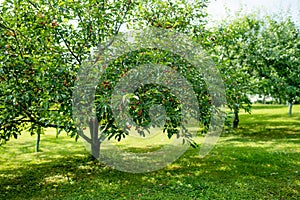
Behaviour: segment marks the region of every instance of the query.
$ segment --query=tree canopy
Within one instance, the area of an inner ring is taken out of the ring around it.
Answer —
[[[8,141],[12,136],[16,138],[24,131],[28,131],[32,134],[41,134],[44,128],[53,127],[60,131],[64,130],[72,136],[79,137],[79,133],[72,118],[72,95],[74,84],[77,79],[77,72],[87,60],[91,59],[91,53],[94,49],[98,51],[111,45],[114,41],[114,37],[120,33],[120,29],[125,26],[133,30],[148,27],[155,27],[184,33],[194,37],[204,28],[206,13],[204,9],[208,1],[197,1],[193,3],[184,0],[174,2],[152,1],[103,1],[97,0],[76,2],[72,1],[14,1],[6,0],[0,6],[0,35],[1,52],[5,52],[0,55],[0,91],[1,95],[0,104],[1,113],[0,120],[0,136],[1,142]],[[106,77],[102,77],[99,82],[96,102],[100,102],[97,108],[97,119],[91,119],[91,136],[81,136],[92,144],[93,137],[97,136],[95,140],[100,141],[99,135],[92,131],[100,125],[108,138],[115,137],[120,139],[127,132],[123,128],[117,127],[107,108],[108,104],[101,104],[111,92],[116,80],[129,70],[128,66],[134,64],[141,64],[152,61],[158,64],[164,64],[183,71],[193,83],[195,87],[205,87],[202,78],[195,79],[192,75],[197,73],[190,70],[190,74],[185,73],[191,68],[185,61],[169,53],[158,50],[145,49],[115,60],[107,69]],[[141,113],[142,107],[132,105],[136,100],[132,99],[130,111],[135,121],[141,124],[146,113]],[[172,118],[166,129],[170,137],[176,132],[175,128],[178,124],[177,119]],[[163,88],[153,89],[147,88],[136,90],[141,92],[145,89],[163,94],[168,94]],[[208,96],[205,92],[198,96],[199,102],[204,103]],[[208,124],[208,114],[202,114],[201,119],[204,124]],[[176,106],[176,99],[170,94],[161,99],[173,99]],[[102,59],[99,53],[94,59],[95,63]],[[207,113],[209,103],[203,107],[203,113]],[[139,96],[142,100],[150,97],[144,96]],[[170,109],[174,104],[168,103]],[[155,99],[153,103],[158,103]]]

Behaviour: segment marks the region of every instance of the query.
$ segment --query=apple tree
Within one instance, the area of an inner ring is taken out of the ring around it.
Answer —
[[[201,93],[201,89],[205,87],[203,80],[185,60],[164,51],[147,49],[117,59],[108,66],[106,76],[100,78],[96,93],[97,111],[97,117],[89,119],[90,127],[90,135],[85,135],[76,127],[72,118],[72,94],[78,71],[90,57],[91,52],[95,49],[100,50],[111,45],[114,41],[114,37],[119,34],[122,26],[133,30],[151,26],[169,29],[190,35],[192,39],[203,32],[206,21],[206,14],[205,9],[208,1],[198,1],[191,3],[185,0],[177,1],[132,1],[128,0],[116,1],[93,0],[89,1],[51,1],[30,0],[18,1],[6,0],[0,6],[0,46],[1,50],[0,61],[0,107],[1,111],[0,120],[0,138],[2,143],[13,137],[17,138],[23,131],[29,131],[32,135],[37,134],[39,140],[43,129],[50,127],[66,131],[70,136],[78,138],[80,136],[90,144],[94,155],[98,156],[103,134],[107,139],[112,138],[120,139],[126,135],[126,130],[116,126],[107,102],[117,80],[129,70],[128,66],[152,62],[165,64],[184,73],[197,91],[198,99],[203,108],[200,118],[205,126],[209,125],[209,95],[205,92]],[[149,99],[149,94],[158,94],[152,101],[157,104],[159,98],[170,110],[169,114],[174,116],[167,124],[166,131],[170,137],[175,134],[178,123],[175,111],[171,112],[172,108],[180,107],[175,97],[163,88],[150,85],[136,91],[140,99]],[[133,118],[138,124],[147,123],[147,113],[142,111],[145,104],[140,106],[136,100],[132,99],[130,107]],[[92,61],[96,64],[101,58],[101,53]],[[163,93],[167,95],[161,99]]]
[[[207,48],[211,54],[220,71],[224,81],[226,90],[227,104],[234,114],[232,127],[237,129],[239,122],[239,113],[242,108],[247,112],[250,112],[251,107],[251,103],[247,95],[258,85],[254,76],[253,75],[253,66],[256,65],[256,59],[253,53],[257,51],[257,37],[258,39],[261,25],[260,21],[253,15],[243,15],[231,20],[226,20],[216,27],[213,27],[210,33],[206,35],[205,41],[202,39],[203,46]]]
[[[37,142],[43,129],[50,127],[65,131],[72,136],[77,136],[77,131],[72,121],[72,104],[71,100],[73,84],[79,67],[88,56],[91,48],[98,45],[109,37],[117,34],[122,24],[126,22],[131,6],[130,1],[77,1],[13,1],[7,0],[2,3],[0,9],[1,50],[0,61],[1,98],[0,103],[1,112],[0,119],[0,128],[1,142],[8,141],[12,136],[16,138],[25,130],[38,135]]]
[[[268,81],[267,87],[273,97],[282,99],[288,103],[289,107],[288,115],[292,115],[292,108],[293,104],[300,95],[300,81],[299,77],[300,69],[300,62],[299,58],[300,54],[300,33],[299,28],[289,17],[282,19],[267,16],[264,28],[262,29],[261,36],[259,39],[259,45],[257,53],[259,60],[256,70],[259,76],[260,77]]]

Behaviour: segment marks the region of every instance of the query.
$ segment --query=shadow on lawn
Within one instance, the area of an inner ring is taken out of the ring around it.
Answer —
[[[275,109],[279,109],[286,108],[287,110],[287,106],[286,105],[270,104],[253,104],[253,108],[256,110],[261,110],[270,109],[274,110]]]
[[[263,139],[268,138],[278,139],[285,138],[293,138],[299,136],[300,128],[300,117],[299,115],[291,117],[278,114],[254,114],[252,115],[242,115],[240,118],[240,124],[239,128],[233,131],[233,135],[249,136]],[[261,107],[264,108],[264,106]],[[254,108],[257,109],[257,107]]]
[[[245,127],[240,127],[239,129],[234,131],[233,135],[240,135],[244,137],[252,137],[263,140],[270,139],[292,139],[299,138],[300,127],[293,127],[289,128],[283,127],[272,127],[274,128],[263,127],[259,128],[259,133],[258,130],[257,125],[253,125],[249,126],[249,125]]]
[[[198,150],[192,149],[188,150],[181,158],[171,165],[162,170],[144,174],[132,174],[116,171],[97,162],[90,161],[89,156],[85,155],[77,156],[68,156],[61,158],[49,158],[40,164],[25,164],[19,168],[0,171],[0,199],[114,199],[118,198],[123,199],[132,199],[136,198],[140,195],[150,196],[160,194],[164,197],[164,195],[169,195],[169,199],[173,199],[172,196],[184,199],[194,199],[200,196],[213,197],[221,192],[223,196],[235,194],[237,198],[255,197],[259,198],[266,197],[271,194],[279,198],[280,195],[299,196],[300,186],[295,184],[297,177],[296,172],[298,165],[295,159],[299,157],[299,153],[279,154],[275,154],[266,148],[243,147],[225,143],[224,145],[219,147],[208,156],[203,159],[197,157]]]

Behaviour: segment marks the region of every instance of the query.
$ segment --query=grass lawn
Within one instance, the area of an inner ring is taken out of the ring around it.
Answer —
[[[53,129],[42,135],[41,152],[35,154],[34,149],[35,138],[25,134],[17,140],[13,140],[0,147],[0,199],[6,200],[11,199],[102,199],[181,199],[300,199],[300,105],[294,106],[294,117],[287,117],[287,106],[261,105],[255,105],[251,115],[241,113],[240,128],[234,132],[224,133],[215,147],[209,155],[201,159],[198,156],[199,149],[190,149],[174,163],[161,170],[149,173],[139,174],[124,173],[90,160],[89,155],[82,144],[62,134],[57,140]]]

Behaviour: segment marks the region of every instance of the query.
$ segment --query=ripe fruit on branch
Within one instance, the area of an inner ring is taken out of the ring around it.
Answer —
[[[51,28],[54,28],[60,25],[56,22],[54,21],[52,22],[51,23]]]
[[[138,111],[138,115],[142,115],[143,111],[142,109]]]

